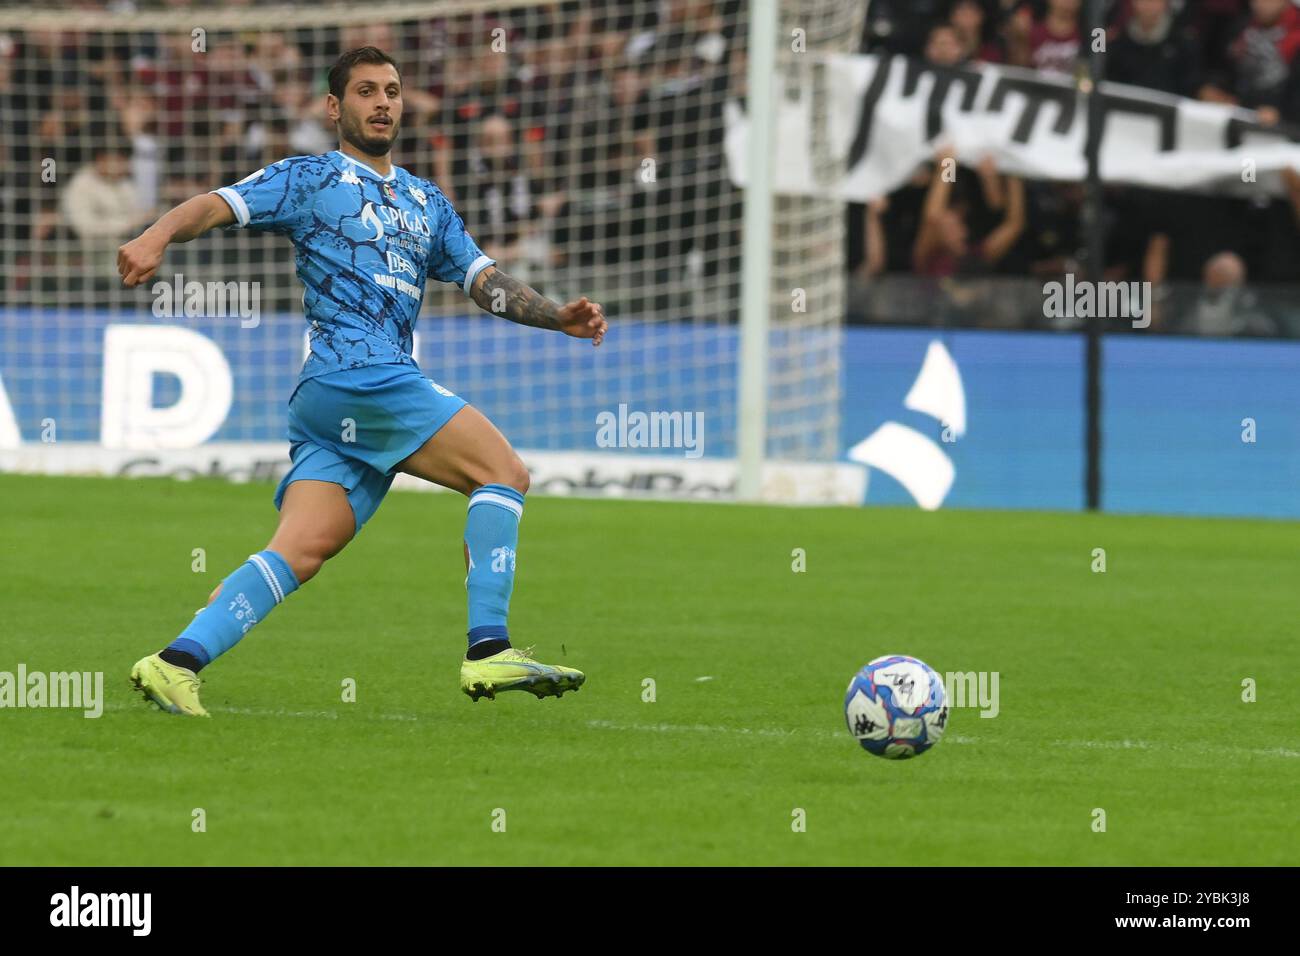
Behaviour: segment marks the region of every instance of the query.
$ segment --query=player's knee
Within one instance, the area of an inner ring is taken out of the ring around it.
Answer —
[[[284,555],[286,561],[289,565],[300,585],[305,583],[317,574],[327,558],[316,553],[300,552],[290,555]]]
[[[463,490],[465,494],[471,494],[478,489],[489,484],[502,485],[512,488],[522,494],[526,494],[529,488],[530,480],[528,470],[518,456],[512,454],[510,458],[501,462],[483,467],[478,473],[471,473]]]
[[[316,575],[327,560],[339,552],[346,543],[326,534],[308,536],[294,542],[290,545],[280,547],[279,551],[301,585]]]
[[[500,478],[495,483],[504,484],[516,490],[521,494],[525,494],[529,491],[530,477],[527,468],[518,456],[514,456],[512,461],[505,469],[505,474]]]

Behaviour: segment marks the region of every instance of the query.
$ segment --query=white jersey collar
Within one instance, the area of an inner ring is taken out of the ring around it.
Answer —
[[[371,167],[340,150],[336,149],[333,152],[341,157],[348,162],[365,170],[382,181],[388,182],[394,180],[397,167],[394,166],[392,171],[386,176],[381,175]]]

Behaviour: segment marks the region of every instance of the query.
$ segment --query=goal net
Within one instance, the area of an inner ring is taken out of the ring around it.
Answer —
[[[728,106],[745,104],[748,3],[737,0],[594,0],[542,3],[471,0],[425,3],[226,5],[211,9],[167,3],[56,3],[0,11],[0,241],[0,467],[272,476],[284,464],[286,403],[305,353],[306,327],[291,245],[285,239],[230,228],[171,248],[155,280],[127,291],[116,278],[116,248],[171,206],[197,193],[232,183],[282,157],[331,151],[338,139],[325,114],[326,72],[341,51],[367,44],[385,49],[402,67],[404,116],[393,162],[435,182],[451,197],[475,240],[508,271],[561,302],[584,294],[605,305],[612,331],[601,349],[479,313],[458,288],[428,283],[414,357],[425,373],[477,405],[524,453],[586,455],[550,487],[580,486],[591,455],[654,456],[690,463],[724,462],[735,457],[743,193],[733,183],[725,156]],[[774,198],[766,450],[772,460],[827,463],[839,457],[840,330],[844,311],[844,206],[828,199]],[[799,82],[817,82],[810,57],[857,49],[866,5],[860,0],[785,0],[779,4],[778,67]],[[726,470],[699,478],[700,494],[727,490]],[[683,472],[659,490],[691,490]],[[637,414],[658,416],[650,429],[637,431]],[[638,490],[611,478],[605,492]]]

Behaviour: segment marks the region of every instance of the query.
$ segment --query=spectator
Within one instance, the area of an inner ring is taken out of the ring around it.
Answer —
[[[1214,78],[1205,93],[1207,99],[1238,104],[1259,111],[1261,122],[1276,123],[1279,119],[1292,65],[1300,48],[1300,11],[1288,0],[1250,0],[1251,15],[1229,45],[1226,71]]]
[[[1195,97],[1201,85],[1195,45],[1189,37],[1179,30],[1169,0],[1133,0],[1131,15],[1111,42],[1106,59],[1107,78],[1116,82],[1127,83],[1182,96]]]
[[[1225,251],[1212,256],[1204,266],[1201,294],[1184,320],[1181,331],[1201,336],[1271,335],[1276,333],[1276,324],[1260,309],[1256,295],[1246,287],[1247,272],[1245,262],[1236,253]]]
[[[864,213],[864,242],[865,256],[858,270],[859,278],[870,280],[884,272],[887,265],[887,246],[883,218],[889,207],[889,198],[883,196],[866,202]]]
[[[913,249],[914,267],[917,273],[934,278],[987,274],[1018,242],[1025,226],[1024,185],[1018,178],[1008,177],[1006,181],[1005,210],[1001,222],[981,239],[972,244],[968,224],[969,203],[950,204],[955,156],[946,150],[939,157],[927,196],[920,227]]]
[[[924,58],[930,66],[950,68],[960,65],[965,59],[963,48],[956,30],[946,22],[934,26],[929,32],[924,51]]]
[[[863,48],[868,52],[897,53],[914,56],[922,54],[931,26],[942,17],[943,0],[872,0],[867,9],[867,23]]]
[[[1222,75],[1228,68],[1227,52],[1231,41],[1238,30],[1249,0],[1200,0],[1186,6],[1183,18],[1198,42],[1198,59],[1206,75]]]
[[[496,113],[514,124],[523,121],[526,102],[525,84],[513,73],[508,44],[505,50],[494,50],[489,40],[479,39],[477,29],[474,35],[464,34],[455,46],[468,54],[463,70],[458,70],[450,75],[442,105],[441,121],[434,134],[435,156],[435,180],[451,184],[457,181],[455,171],[472,145],[476,126],[485,117]],[[480,25],[484,37],[489,38],[498,24]],[[449,196],[457,199],[449,184]]]
[[[96,276],[113,277],[115,270],[117,245],[136,228],[152,220],[153,210],[142,210],[139,196],[132,178],[129,151],[122,140],[108,138],[95,151],[93,162],[78,170],[64,188],[60,197],[61,220],[83,244],[87,269]]]
[[[1081,0],[1048,0],[1046,16],[1036,20],[1029,5],[1021,6],[1013,16],[1009,28],[1012,51],[1012,62],[1047,73],[1074,76],[1081,50],[1081,33],[1079,27]]]
[[[517,138],[509,120],[498,114],[490,114],[479,121],[474,140],[457,171],[455,181],[460,184],[465,216],[473,224],[474,234],[484,252],[492,258],[517,264],[523,273],[544,263],[546,254],[529,241],[542,234],[540,219],[554,215],[563,197],[543,196],[539,187],[527,174],[520,161]]]
[[[655,28],[641,31],[630,38],[625,55],[636,61],[648,52],[661,47],[666,37],[677,34],[685,38],[685,44],[695,58],[716,65],[722,63],[727,53],[723,19],[715,8],[713,0],[668,0],[660,6],[660,13],[655,16]]]
[[[999,63],[1005,61],[1005,52],[990,26],[991,22],[984,4],[977,0],[957,0],[952,5],[947,22],[955,31],[962,54],[962,62],[980,62]]]
[[[161,204],[160,192],[162,175],[161,164],[161,151],[158,139],[157,99],[146,93],[136,93],[123,98],[120,108],[123,131],[129,138],[130,146],[132,174],[138,199],[142,209],[151,209]]]

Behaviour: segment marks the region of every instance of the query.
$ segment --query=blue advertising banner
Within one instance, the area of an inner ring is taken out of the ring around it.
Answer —
[[[841,462],[856,461],[867,470],[865,503],[903,506],[1073,510],[1083,508],[1083,339],[1068,333],[852,327],[842,331]],[[0,310],[0,448],[32,447],[56,429],[58,442],[132,448],[141,434],[171,436],[158,447],[184,449],[202,443],[282,443],[285,435],[285,407],[303,357],[305,323],[289,316],[268,316],[249,329],[234,321],[102,313]],[[1103,499],[1107,511],[1300,518],[1300,342],[1182,338],[1135,334],[1107,337],[1104,348]],[[520,447],[537,451],[597,453],[600,416],[650,395],[685,414],[701,414],[704,462],[734,455],[736,329],[727,325],[619,323],[599,353],[541,333],[484,326],[484,317],[422,320],[417,351],[426,374],[439,379],[445,355],[459,356],[457,370],[444,384],[481,406]]]

